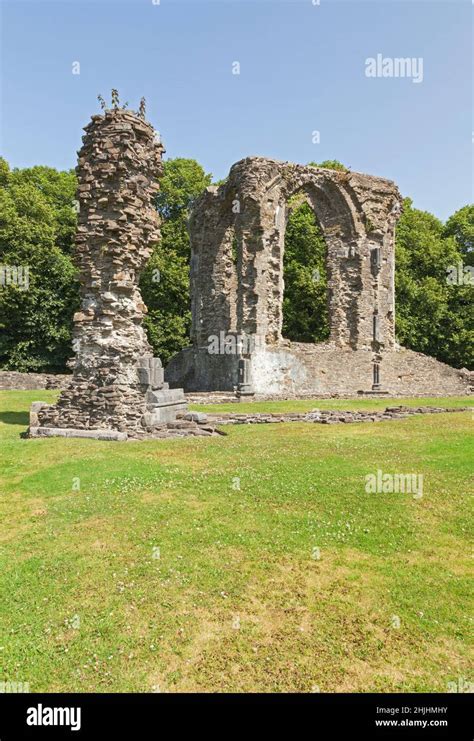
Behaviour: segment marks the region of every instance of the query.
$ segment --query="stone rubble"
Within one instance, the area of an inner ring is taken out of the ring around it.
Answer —
[[[306,413],[251,413],[243,414],[230,412],[207,414],[209,422],[215,425],[242,424],[264,424],[286,422],[307,422],[325,424],[331,424],[361,422],[376,422],[388,420],[404,419],[413,415],[469,411],[470,407],[455,408],[433,407],[426,406],[410,407],[401,405],[397,406],[387,407],[382,411],[365,411],[323,410],[315,409]]]

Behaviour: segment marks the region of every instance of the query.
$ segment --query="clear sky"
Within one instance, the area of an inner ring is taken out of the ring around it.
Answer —
[[[147,116],[161,133],[169,156],[194,157],[217,179],[225,176],[233,162],[251,154],[304,163],[336,158],[355,170],[392,178],[417,207],[431,211],[443,219],[472,200],[473,129],[472,118],[472,5],[470,0],[319,0],[261,0],[155,0],[64,0],[52,1],[2,0],[1,104],[2,124],[1,154],[15,167],[46,164],[60,169],[74,167],[84,125],[99,109],[97,93],[109,98],[112,86],[135,109],[142,94],[147,98]],[[366,59],[383,54],[383,58],[423,58],[423,81],[416,84],[410,77],[366,77]],[[240,64],[240,75],[232,74],[234,61]],[[80,74],[73,74],[73,62],[80,62]]]

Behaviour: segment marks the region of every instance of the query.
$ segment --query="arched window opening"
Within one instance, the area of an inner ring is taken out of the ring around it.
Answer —
[[[297,342],[312,343],[327,341],[329,337],[328,290],[326,261],[327,257],[327,248],[324,236],[313,210],[305,200],[293,209],[289,217],[286,228],[284,257],[283,262],[284,278],[283,321],[282,334],[284,338]]]

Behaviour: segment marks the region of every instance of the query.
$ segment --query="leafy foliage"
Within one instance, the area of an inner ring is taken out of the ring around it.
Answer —
[[[404,200],[404,211],[399,221],[396,236],[396,333],[400,343],[414,350],[428,354],[457,367],[473,367],[474,332],[473,285],[450,285],[447,280],[448,269],[462,262],[474,229],[474,210],[471,206],[460,210],[448,220],[446,227],[431,214],[413,208],[411,200]]]
[[[474,205],[470,204],[460,209],[448,219],[443,231],[443,236],[454,238],[465,265],[474,265]]]
[[[21,284],[10,283],[0,287],[0,365],[5,368],[23,371],[62,371],[71,352],[72,315],[78,305],[78,287],[70,254],[76,219],[76,214],[73,205],[75,190],[75,178],[72,172],[58,172],[52,168],[40,167],[10,171],[5,160],[0,160],[0,265],[28,271],[28,291]]]
[[[191,319],[190,307],[189,278],[190,245],[187,227],[187,222],[192,203],[211,182],[213,176],[205,173],[203,169],[196,161],[191,159],[178,158],[165,161],[163,175],[160,181],[160,190],[157,197],[157,208],[163,220],[161,229],[162,237],[161,242],[155,246],[153,254],[140,280],[140,288],[149,312],[145,319],[149,340],[155,353],[165,365],[171,357],[189,343],[189,335]]]
[[[347,172],[350,170],[347,167],[337,160],[326,160],[320,163],[313,162],[307,163],[311,166]]]

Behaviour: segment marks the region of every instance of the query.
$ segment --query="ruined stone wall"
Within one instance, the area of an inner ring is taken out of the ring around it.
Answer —
[[[330,326],[330,340],[338,347],[374,348],[374,314],[378,315],[376,347],[392,347],[394,343],[394,228],[400,209],[401,198],[397,188],[391,181],[354,173],[342,172],[252,157],[233,165],[227,183],[218,188],[210,186],[196,205],[190,223],[192,257],[191,276],[193,320],[192,339],[199,347],[207,344],[209,336],[222,330],[264,337],[266,344],[277,344],[282,340],[283,261],[285,232],[292,199],[298,196],[308,201],[315,212],[324,232],[328,250],[327,260]],[[232,254],[233,238],[236,260]]]
[[[116,108],[94,116],[86,127],[77,167],[79,214],[75,245],[75,259],[79,269],[81,308],[74,316],[74,344],[75,356],[72,381],[56,405],[42,408],[37,414],[39,426],[82,429],[110,429],[133,433],[167,418],[166,409],[171,413],[176,405],[185,406],[181,393],[167,391],[160,360],[154,357],[141,322],[146,311],[138,286],[139,275],[150,255],[154,244],[160,237],[159,220],[154,201],[162,168],[161,159],[164,150],[151,125],[131,111]]]
[[[363,350],[340,349],[326,343],[317,344],[291,343],[287,341],[254,351],[249,359],[252,389],[257,397],[351,396],[373,393],[373,358],[371,351]],[[474,383],[473,373],[465,370],[457,370],[428,356],[403,348],[397,348],[380,353],[380,391],[392,396],[434,396],[463,395],[471,393]],[[169,385],[182,384],[188,392],[238,391],[240,386],[239,357],[234,355],[209,355],[205,349],[200,351],[190,346],[174,357],[166,370]]]
[[[335,348],[325,344],[286,343],[279,346],[269,347],[252,355],[252,377],[255,394],[305,394],[312,393],[317,396],[370,394],[373,390],[373,359],[371,353],[364,349],[356,350]],[[421,395],[432,396],[461,395],[469,393],[473,377],[468,371],[455,369],[428,356],[403,348],[387,350],[380,354],[380,391],[391,396],[402,396]]]
[[[57,389],[66,388],[69,384],[72,376],[64,374],[25,373],[13,371],[0,371],[0,390],[26,390],[49,389]]]
[[[395,184],[389,180],[356,173],[331,170],[250,156],[234,165],[225,184],[208,188],[196,203],[190,220],[192,316],[191,345],[172,359],[165,372],[170,385],[183,384],[186,391],[230,391],[235,388],[241,393],[274,394],[353,394],[379,391],[394,394],[461,394],[470,391],[467,376],[429,357],[400,348],[395,341],[395,227],[401,211],[401,196]],[[326,238],[330,335],[328,343],[312,344],[292,343],[282,337],[284,280],[283,265],[285,232],[290,210],[304,199],[314,211]],[[217,355],[210,352],[211,339],[222,334],[228,339]],[[253,348],[231,349],[233,337],[252,338]]]

